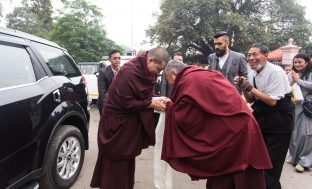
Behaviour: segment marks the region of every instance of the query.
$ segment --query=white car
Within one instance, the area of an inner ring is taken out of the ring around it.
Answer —
[[[84,77],[86,81],[87,87],[88,97],[91,102],[95,104],[98,98],[98,92],[97,75],[100,68],[100,67],[104,65],[103,62],[79,62],[78,65],[80,70]]]
[[[87,85],[86,84],[87,88],[88,98],[91,104],[95,104],[97,100],[99,95],[98,92],[98,84],[97,79],[98,73],[100,68],[104,66],[104,67],[110,65],[110,62],[107,60],[102,60],[104,61],[96,62],[80,62],[79,61],[78,66],[86,81]],[[136,56],[121,56],[121,62],[120,66],[121,66]],[[103,58],[105,59],[109,58],[107,57]]]

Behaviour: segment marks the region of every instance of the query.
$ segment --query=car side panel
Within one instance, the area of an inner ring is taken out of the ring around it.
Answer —
[[[49,139],[55,129],[63,124],[69,124],[77,126],[82,132],[86,142],[86,148],[88,148],[88,126],[90,117],[87,96],[84,85],[81,81],[81,75],[75,63],[70,57],[64,49],[48,44],[48,45],[62,50],[76,70],[79,72],[76,76],[71,78],[63,76],[54,76],[42,57],[32,44],[30,40],[5,34],[0,32],[0,41],[15,44],[23,45],[28,52],[33,64],[36,75],[37,82],[30,84],[4,89],[0,89],[0,172],[0,188],[18,188],[24,183],[33,179],[37,179],[44,165],[44,158]],[[38,41],[42,44],[46,43]]]
[[[11,184],[17,180],[23,177],[31,171],[33,167],[33,160],[35,157],[35,153],[37,145],[36,141],[38,138],[38,132],[40,128],[40,122],[45,119],[44,116],[47,110],[43,99],[52,98],[44,95],[47,94],[55,88],[55,83],[46,77],[33,84],[8,89],[0,91],[1,100],[0,109],[0,147],[0,176],[1,180],[0,185],[0,189]]]

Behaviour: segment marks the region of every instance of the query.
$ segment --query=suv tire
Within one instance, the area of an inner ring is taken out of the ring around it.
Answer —
[[[53,135],[47,150],[46,156],[45,167],[45,171],[44,175],[40,181],[40,188],[49,189],[66,189],[70,187],[74,183],[78,176],[81,170],[84,159],[85,148],[85,144],[84,139],[79,129],[73,126],[69,125],[62,125]]]

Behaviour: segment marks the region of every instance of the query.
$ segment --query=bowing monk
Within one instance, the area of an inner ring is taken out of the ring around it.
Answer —
[[[155,48],[143,53],[122,66],[111,84],[100,121],[98,133],[98,145],[99,151],[97,160],[91,183],[91,187],[99,187],[102,189],[132,189],[134,186],[135,164],[135,157],[139,155],[142,149],[146,148],[150,145],[154,145],[155,141],[155,128],[158,120],[154,116],[154,110],[165,111],[165,103],[161,100],[153,100],[156,77],[165,66],[169,59],[169,56],[166,50],[162,48]]]
[[[195,66],[187,66],[180,62],[175,62],[167,65],[164,71],[165,76],[170,86],[173,86],[171,97],[172,102],[166,103],[166,118],[165,129],[163,138],[162,159],[166,161],[176,170],[190,175],[192,180],[207,179],[206,189],[265,189],[264,170],[272,167],[259,127],[247,105],[238,92],[230,82],[224,78],[220,72],[208,70]]]

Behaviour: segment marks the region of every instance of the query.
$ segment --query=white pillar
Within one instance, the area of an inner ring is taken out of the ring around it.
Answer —
[[[298,54],[299,51],[302,47],[297,46],[293,44],[294,41],[291,37],[288,41],[288,45],[281,47],[283,53],[282,60],[282,65],[291,65],[293,60],[293,57],[297,54]]]

